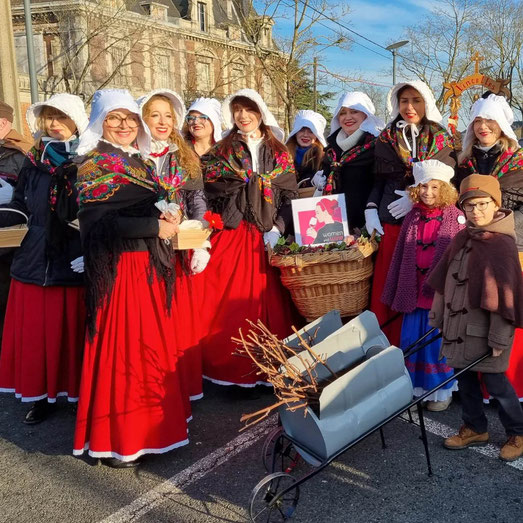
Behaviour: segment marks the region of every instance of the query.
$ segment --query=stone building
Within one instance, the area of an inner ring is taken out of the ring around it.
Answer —
[[[56,92],[66,91],[82,95],[87,102],[96,89],[107,87],[125,87],[138,96],[152,89],[164,87],[173,89],[183,95],[187,103],[199,96],[213,96],[220,99],[242,87],[252,87],[262,94],[278,119],[283,115],[275,88],[257,56],[256,48],[277,59],[280,54],[272,39],[272,20],[252,12],[245,0],[32,0],[33,37],[40,94],[41,100]],[[23,0],[11,0],[22,105],[30,103]],[[252,42],[253,26],[259,43],[256,47]]]

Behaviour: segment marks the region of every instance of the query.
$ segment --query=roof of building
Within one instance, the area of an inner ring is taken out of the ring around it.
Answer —
[[[180,18],[180,13],[175,4],[174,0],[151,0],[155,3],[163,5],[167,7],[167,14],[168,18]],[[128,10],[140,14],[147,14],[145,6],[148,2],[145,0],[134,0],[128,3]]]

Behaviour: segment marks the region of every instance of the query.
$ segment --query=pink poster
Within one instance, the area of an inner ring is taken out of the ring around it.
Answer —
[[[349,234],[345,201],[345,196],[342,194],[292,200],[293,219],[295,231],[296,241],[299,245],[322,245],[330,243],[341,243]]]

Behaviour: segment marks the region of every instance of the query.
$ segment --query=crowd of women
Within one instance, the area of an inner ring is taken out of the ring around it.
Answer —
[[[284,337],[302,323],[265,250],[293,231],[291,201],[298,196],[298,186],[314,186],[317,194],[345,194],[350,231],[381,235],[370,304],[392,343],[405,348],[429,329],[428,317],[434,296],[425,281],[466,218],[455,205],[460,181],[472,173],[495,176],[501,183],[503,206],[515,212],[519,248],[523,250],[523,155],[511,126],[514,117],[504,98],[490,94],[475,103],[459,156],[444,127],[430,87],[419,81],[396,84],[388,95],[390,122],[385,126],[377,116],[371,99],[360,91],[341,95],[325,139],[326,119],[312,110],[298,111],[288,140],[259,93],[245,88],[220,101],[200,97],[186,110],[180,95],[168,89],[155,90],[135,100],[126,90],[108,89],[95,92],[89,118],[80,97],[61,93],[28,108],[27,120],[35,141],[18,176],[11,202],[0,207],[0,226],[5,227],[24,220],[12,208],[29,216],[27,235],[15,254],[0,357],[0,389],[33,404],[24,422],[37,424],[51,414],[60,395],[78,403],[73,454],[88,454],[115,468],[135,466],[144,453],[163,453],[188,443],[191,401],[202,397],[202,376],[218,384],[251,387],[263,382],[247,358],[237,356],[231,339],[248,320],[261,320],[275,335]],[[439,342],[433,343],[407,361],[417,397],[453,373],[439,355]],[[174,250],[173,243],[182,220],[196,220],[215,228],[209,243],[196,250]],[[507,375],[523,401],[523,335],[518,332]],[[429,398],[429,410],[446,409],[456,385],[452,383]]]

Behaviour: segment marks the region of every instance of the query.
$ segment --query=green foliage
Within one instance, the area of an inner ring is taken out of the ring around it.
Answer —
[[[313,80],[308,76],[304,75],[302,79],[298,82],[294,82],[297,88],[299,84],[299,88],[295,89],[296,94],[295,101],[297,110],[306,109],[312,110],[314,106],[313,99],[314,99],[313,86]],[[317,91],[317,107],[316,111],[324,116],[328,123],[331,121],[332,113],[328,103],[335,97],[336,93],[332,92],[321,92]]]

